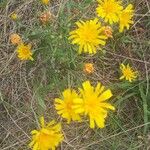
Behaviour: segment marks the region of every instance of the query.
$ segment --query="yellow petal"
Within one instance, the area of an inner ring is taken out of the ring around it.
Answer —
[[[90,82],[91,81],[85,81],[82,85],[85,91],[86,89],[87,91],[91,89],[92,88]]]
[[[31,149],[34,144],[35,142],[33,139],[33,141],[29,143],[29,146]]]
[[[32,62],[34,60],[33,57],[30,56],[29,58]]]
[[[38,143],[35,143],[34,147],[33,145],[33,150],[38,150]]]
[[[94,119],[90,117],[90,128],[95,128],[95,124]]]
[[[112,110],[115,110],[115,107],[108,103],[101,103],[100,105],[105,108],[108,108]]]
[[[125,76],[121,76],[119,79],[121,80],[125,78]]]
[[[58,110],[64,109],[64,105],[60,104],[55,104],[55,109]]]
[[[56,124],[53,128],[55,130],[59,132],[61,129],[61,124],[60,123]]]
[[[41,117],[40,118],[40,123],[41,127],[44,127],[45,125],[44,121],[45,123],[43,115],[42,117]]]
[[[37,134],[39,132],[37,130],[33,130],[32,129],[31,134]]]
[[[74,100],[73,98],[73,103],[76,104],[83,104],[83,99],[79,98],[75,98]]]
[[[63,93],[64,98],[70,97],[71,91],[71,89],[66,89]]]
[[[105,124],[104,126],[104,120],[105,122],[104,118],[100,117],[102,118],[96,118],[95,123],[96,121],[97,126],[101,128],[104,128]]]
[[[111,97],[112,97],[112,93],[111,90],[106,90],[106,91],[102,93],[99,97],[99,99],[101,102],[107,100]]]
[[[48,127],[54,125],[55,124],[55,120],[50,121],[47,125]]]
[[[75,113],[80,114],[84,112],[85,110],[85,109],[81,107],[76,109],[75,108]]]
[[[60,98],[55,98],[55,103],[63,104],[64,103],[63,100],[59,99]]]

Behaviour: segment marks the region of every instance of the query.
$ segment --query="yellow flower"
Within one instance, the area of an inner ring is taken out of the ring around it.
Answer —
[[[22,60],[33,60],[32,55],[31,49],[31,45],[30,44],[26,45],[25,46],[22,42],[19,46],[18,44],[17,50],[16,50],[18,54],[18,58],[20,58]]]
[[[96,10],[99,17],[104,18],[105,23],[106,22],[109,22],[111,24],[115,23],[119,21],[119,17],[118,15],[122,12],[120,11],[124,8],[121,6],[121,1],[119,0],[98,0],[99,3],[97,8]]]
[[[121,70],[123,75],[119,78],[121,79],[125,79],[124,78],[130,82],[132,82],[133,79],[134,81],[137,77],[137,73],[139,72],[133,70],[129,65],[128,63],[126,67],[124,64],[121,64],[120,67]]]
[[[87,21],[86,22],[82,21],[75,22],[78,28],[70,32],[70,36],[69,39],[72,39],[72,44],[76,44],[79,45],[79,54],[83,53],[81,52],[92,54],[96,53],[97,49],[99,45],[105,45],[106,41],[105,41],[107,38],[103,32],[104,31],[104,27],[102,27],[100,22],[99,22],[97,18],[96,19]]]
[[[132,21],[132,18],[134,14],[133,6],[134,5],[130,4],[120,13],[119,18],[120,16],[120,23],[119,32],[123,32],[124,28],[127,27],[125,28],[129,29],[130,25],[131,24],[135,23]]]
[[[75,100],[79,98],[79,97],[75,90],[67,89],[63,92],[63,99],[56,98],[55,101],[55,109],[56,109],[58,114],[62,116],[63,118],[67,119],[67,121],[69,124],[71,120],[76,121],[81,121],[81,119],[79,115],[75,113],[74,109],[72,108],[74,104],[73,105],[73,101],[77,101]]]
[[[83,113],[87,116],[89,117],[90,124],[90,128],[95,128],[95,123],[99,128],[103,128],[105,125],[105,118],[107,117],[108,109],[115,110],[115,108],[110,104],[106,102],[111,96],[112,98],[112,94],[111,90],[107,89],[106,91],[104,88],[105,87],[100,84],[102,83],[98,83],[96,87],[91,86],[90,82],[88,81],[86,81],[82,83],[83,89],[79,88],[80,92],[82,96],[82,99],[77,99],[74,103],[74,108],[76,112],[77,113],[81,114]]]
[[[10,35],[10,40],[13,45],[17,45],[21,43],[22,41],[21,37],[17,34],[14,33]]]
[[[10,17],[11,17],[12,20],[16,21],[18,19],[18,15],[14,12],[13,12]]]
[[[85,63],[84,65],[84,69],[83,69],[85,73],[86,73],[90,74],[94,72],[94,67],[92,63]]]
[[[42,3],[46,5],[48,5],[49,1],[50,0],[41,0]]]
[[[108,37],[112,38],[113,37],[112,34],[113,30],[112,29],[110,26],[105,26],[104,32],[107,37],[110,38]]]
[[[31,135],[32,133],[32,140],[30,144],[29,145],[30,148],[32,148],[32,150],[51,150],[49,149],[55,150],[55,149],[63,139],[63,136],[61,132],[61,127],[60,123],[58,124],[56,124],[54,120],[50,122],[46,125],[45,124],[44,117],[41,117],[40,120],[41,128],[38,130],[32,130]]]

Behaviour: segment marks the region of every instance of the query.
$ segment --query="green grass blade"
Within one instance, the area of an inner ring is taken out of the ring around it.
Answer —
[[[140,95],[142,99],[143,103],[143,107],[144,119],[144,123],[145,125],[148,121],[148,109],[147,105],[148,107],[147,102],[147,97],[144,92],[143,85],[141,84],[139,84],[139,87]],[[144,127],[144,134],[146,134],[148,127],[146,124]]]

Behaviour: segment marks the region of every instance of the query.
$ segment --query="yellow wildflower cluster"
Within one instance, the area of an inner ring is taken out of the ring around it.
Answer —
[[[16,51],[17,53],[18,58],[21,60],[33,60],[32,54],[33,56],[33,54],[31,50],[31,44],[25,44],[22,40],[22,38],[17,34],[15,33],[10,35],[10,40],[13,45],[17,45]],[[51,11],[45,11],[40,15],[39,20],[40,20],[42,24],[44,24],[48,23],[52,16],[53,15],[49,12]],[[12,12],[10,16],[11,19],[15,21],[18,19],[18,14],[16,12]],[[48,4],[50,0],[41,0],[42,4],[47,5],[48,5]]]
[[[98,16],[104,19],[104,22],[109,23],[111,26],[114,23],[119,23],[119,31],[122,32],[123,32],[124,28],[126,27],[128,30],[131,23],[132,25],[133,23],[132,19],[134,11],[133,9],[133,5],[131,4],[130,4],[125,8],[123,8],[123,5],[121,0],[97,0],[99,4],[98,5],[97,9],[96,10]]]
[[[91,85],[90,81],[86,81],[82,83],[82,88],[79,88],[78,92],[77,92],[73,89],[68,88],[62,92],[62,98],[55,98],[55,108],[57,112],[62,118],[66,119],[69,124],[72,121],[76,121],[80,122],[83,121],[83,116],[87,117],[89,121],[90,127],[91,128],[95,128],[96,126],[100,128],[104,128],[105,126],[105,120],[108,115],[108,110],[115,110],[115,107],[108,103],[107,100],[109,100],[112,96],[113,95],[110,89],[105,89],[105,87],[99,82],[95,87]],[[55,150],[55,149],[63,140],[63,136],[60,123],[56,123],[54,120],[46,124],[45,125],[44,117],[40,117],[40,128],[37,130],[33,130],[31,131],[32,137],[32,139],[29,145],[30,148],[34,150],[51,150],[49,149]]]
[[[134,12],[132,3],[130,4],[125,8],[124,8],[121,0],[98,0],[98,5],[96,9],[97,15],[95,18],[83,21],[84,20],[80,20],[76,22],[76,28],[69,33],[69,40],[71,40],[72,44],[75,44],[79,46],[78,51],[79,54],[84,53],[95,54],[101,48],[106,45],[108,39],[113,38],[113,34],[114,30],[112,25],[118,23],[119,25],[119,32],[123,32],[125,28],[129,29],[130,25],[133,24],[133,20],[132,20]],[[90,128],[95,128],[96,126],[100,128],[105,128],[105,121],[108,115],[109,110],[115,111],[115,107],[107,101],[113,96],[111,89],[106,89],[99,81],[96,86],[92,86],[92,85],[88,79],[87,81],[83,82],[81,87],[77,90],[70,88],[65,89],[62,93],[62,96],[59,98],[55,98],[54,102],[54,106],[58,114],[69,123],[72,121],[82,122],[86,117],[88,120]],[[32,140],[28,147],[34,150],[55,150],[58,145],[62,142],[64,137],[61,130],[61,124],[54,121],[54,120],[45,124],[44,117],[40,117],[40,128],[31,132],[32,136]],[[31,46],[31,44],[25,44],[22,39],[18,34],[15,33],[10,35],[10,40],[12,44],[17,46],[16,50],[18,58],[21,60],[33,60]],[[124,79],[131,82],[137,78],[137,73],[128,63],[126,66],[122,63],[120,66],[120,70],[122,74],[120,80]],[[43,25],[49,22],[52,15],[49,11],[44,11],[39,18],[40,21]],[[93,73],[95,69],[93,63],[85,63],[83,69],[84,73],[89,74]],[[10,16],[13,20],[17,20],[18,17],[16,13],[14,13]],[[49,4],[49,0],[41,0],[42,4],[47,5]]]
[[[21,59],[19,60],[33,60],[32,55],[31,48],[31,44],[26,45],[26,44],[23,43],[22,38],[17,34],[15,33],[10,35],[10,40],[13,45],[17,45],[17,49],[16,50],[18,57],[19,58]]]
[[[72,40],[72,44],[77,44],[79,47],[78,53],[81,54],[82,52],[84,53],[95,54],[97,51],[97,49],[101,49],[101,46],[105,46],[107,39],[113,37],[112,34],[113,30],[112,30],[111,26],[107,25],[108,26],[104,26],[103,23],[98,20],[98,18],[95,18],[95,19],[84,21],[81,20],[76,22],[77,29],[74,29],[74,30],[70,32],[70,35],[69,40]],[[104,20],[105,24],[107,23],[111,25],[115,23],[119,23],[119,31],[122,33],[125,28],[129,29],[129,26],[134,23],[133,22],[132,19],[134,11],[133,9],[133,5],[131,4],[130,4],[124,9],[123,10],[122,2],[119,0],[98,0],[98,6],[96,9],[97,15]]]
[[[82,83],[83,88],[79,88],[79,94],[73,89],[66,89],[63,93],[63,97],[62,99],[56,98],[55,101],[55,107],[57,111],[57,113],[67,120],[67,121],[69,124],[71,120],[74,121],[81,121],[81,118],[83,115],[88,116],[90,124],[90,128],[95,128],[95,123],[99,128],[103,128],[105,125],[105,118],[106,118],[108,113],[108,109],[113,110],[115,110],[115,108],[110,104],[106,101],[112,97],[112,93],[111,90],[107,89],[100,83],[98,83],[96,87],[93,87],[90,82],[91,81],[86,81]]]

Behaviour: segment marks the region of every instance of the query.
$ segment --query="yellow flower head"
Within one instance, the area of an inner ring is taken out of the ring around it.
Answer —
[[[134,81],[137,77],[137,73],[139,72],[133,70],[129,65],[128,63],[126,67],[123,63],[122,65],[121,63],[120,68],[123,75],[119,78],[121,79],[125,79],[124,78],[130,82],[132,82],[133,79]]]
[[[109,38],[112,38],[113,37],[112,34],[113,31],[111,27],[110,26],[106,26],[104,30],[105,35]]]
[[[79,54],[83,53],[81,52],[92,54],[96,53],[96,51],[99,45],[105,45],[106,41],[105,41],[107,38],[103,32],[104,31],[104,27],[102,27],[100,22],[99,22],[97,18],[96,19],[87,21],[86,22],[82,21],[75,22],[78,28],[70,32],[70,36],[69,39],[72,39],[72,44],[76,44],[79,45]]]
[[[119,21],[119,17],[118,15],[122,12],[120,11],[124,8],[121,6],[121,1],[119,0],[98,0],[99,3],[97,8],[96,10],[99,17],[104,18],[105,23],[106,22],[109,22],[111,24],[115,23]]]
[[[18,54],[18,58],[20,58],[22,60],[33,60],[32,55],[31,49],[31,45],[30,44],[26,45],[25,46],[22,42],[19,46],[18,44],[17,50],[16,50]]]
[[[12,20],[16,21],[18,19],[18,15],[14,12],[13,12],[10,17],[11,17]]]
[[[10,40],[13,45],[17,45],[21,43],[22,41],[21,37],[17,34],[13,33],[15,34],[11,34],[10,36]]]
[[[32,130],[31,135],[32,133],[32,140],[30,144],[29,145],[31,149],[32,147],[32,150],[51,150],[49,149],[55,150],[55,149],[63,139],[63,136],[61,132],[61,127],[60,123],[58,124],[56,124],[54,120],[50,122],[46,125],[45,126],[44,117],[41,117],[40,120],[41,128],[38,130]]]
[[[98,83],[96,87],[91,86],[90,82],[88,81],[86,81],[82,83],[83,89],[79,88],[80,92],[82,96],[82,99],[77,99],[75,103],[74,110],[75,108],[76,113],[83,113],[89,117],[90,124],[90,128],[95,128],[95,123],[99,128],[103,128],[105,125],[105,118],[107,117],[107,113],[108,109],[115,110],[115,108],[110,104],[106,102],[111,96],[112,98],[112,94],[111,90],[107,89],[108,90],[104,90],[104,86],[101,85],[101,83]]]
[[[41,1],[44,5],[48,5],[49,1],[50,0],[41,0]]]
[[[135,23],[132,21],[132,18],[134,14],[133,6],[134,5],[130,4],[120,13],[119,17],[120,19],[120,23],[119,32],[123,32],[124,28],[127,27],[125,28],[129,29],[130,25],[131,24]]]
[[[77,101],[75,100],[80,98],[79,97],[75,90],[67,89],[62,93],[63,95],[63,99],[56,98],[55,101],[55,109],[56,109],[58,114],[62,116],[63,118],[67,119],[67,120],[69,124],[71,120],[76,121],[81,121],[81,119],[79,115],[80,114],[76,114],[73,108],[72,108],[74,104],[73,105],[73,101]]]
[[[84,69],[83,69],[85,73],[90,74],[94,72],[94,67],[92,63],[85,63],[84,65]]]

